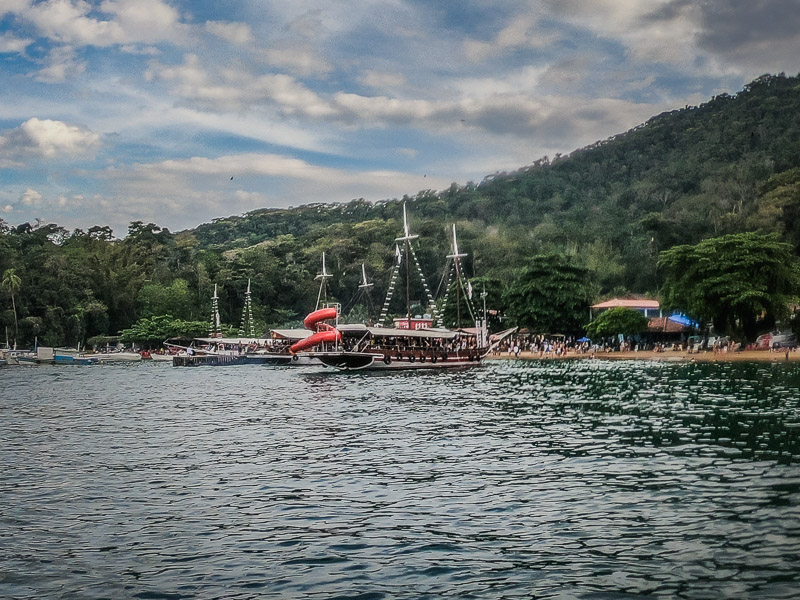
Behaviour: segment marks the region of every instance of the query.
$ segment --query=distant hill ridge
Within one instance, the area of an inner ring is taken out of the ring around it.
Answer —
[[[781,75],[762,75],[735,95],[721,94],[698,106],[665,112],[632,129],[563,156],[546,157],[516,171],[491,174],[478,184],[453,185],[442,191],[427,190],[403,198],[413,204],[414,219],[435,228],[435,223],[460,222],[477,252],[482,272],[509,271],[534,252],[557,249],[581,257],[596,273],[602,289],[652,290],[658,286],[655,262],[658,252],[679,243],[694,243],[707,237],[748,230],[776,231],[800,249],[800,78]],[[202,247],[225,249],[243,248],[289,235],[315,242],[320,237],[336,240],[335,227],[347,226],[340,233],[363,221],[387,222],[398,219],[400,198],[373,203],[360,200],[339,204],[319,204],[286,209],[263,209],[202,225],[191,231]]]

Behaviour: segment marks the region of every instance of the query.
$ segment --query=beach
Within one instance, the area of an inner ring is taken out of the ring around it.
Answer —
[[[520,351],[517,360],[563,360],[567,359],[602,360],[640,360],[676,362],[800,362],[800,353],[795,350],[788,351],[750,350],[714,353],[712,350],[696,353],[680,350],[666,350],[661,352],[651,351],[636,351],[583,353],[570,351],[565,355],[557,356],[553,353],[542,356],[539,352]],[[502,352],[498,354],[491,354],[485,358],[492,360],[501,359],[515,359],[514,353]]]

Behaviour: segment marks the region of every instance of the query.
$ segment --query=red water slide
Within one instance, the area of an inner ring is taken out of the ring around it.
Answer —
[[[290,346],[289,351],[293,354],[313,347],[325,342],[333,343],[342,338],[341,333],[334,327],[328,324],[321,322],[330,319],[336,319],[337,315],[337,308],[323,308],[315,311],[309,314],[304,320],[304,325],[306,328],[316,332],[307,338],[301,340]]]

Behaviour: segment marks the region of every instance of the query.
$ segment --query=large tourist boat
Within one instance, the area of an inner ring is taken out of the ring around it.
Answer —
[[[326,365],[343,370],[435,369],[472,367],[481,363],[489,350],[474,334],[435,328],[410,329],[375,327],[358,324],[335,325],[322,333],[338,336],[338,341],[320,343],[310,355]]]
[[[448,281],[444,298],[438,307],[429,291],[411,243],[417,236],[410,233],[405,205],[403,205],[404,233],[396,239],[396,260],[380,318],[375,326],[339,323],[340,313],[339,305],[334,304],[313,312],[305,319],[304,326],[316,333],[289,348],[291,353],[313,357],[328,366],[343,370],[356,370],[443,369],[473,367],[479,365],[495,344],[514,330],[506,331],[490,343],[486,325],[485,310],[479,318],[471,302],[471,290],[464,277],[461,261],[466,255],[459,252],[455,227],[453,226],[452,249],[445,272],[451,274],[453,281]],[[405,265],[406,290],[410,279],[412,262],[415,266],[428,299],[429,313],[412,317],[408,293],[406,292],[406,316],[393,320],[393,326],[385,326],[392,295],[401,266]],[[460,319],[462,308],[475,320],[475,327],[448,329],[442,326],[441,311],[451,289],[455,290],[457,310]]]

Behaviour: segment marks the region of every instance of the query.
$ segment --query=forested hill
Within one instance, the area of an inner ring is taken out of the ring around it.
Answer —
[[[536,251],[554,249],[579,255],[596,274],[603,293],[619,288],[637,292],[654,291],[658,285],[655,263],[658,252],[679,243],[694,243],[706,237],[748,230],[778,231],[799,248],[800,236],[800,77],[763,75],[734,96],[722,94],[697,107],[689,107],[655,116],[639,127],[564,156],[546,157],[517,171],[490,175],[478,184],[452,185],[447,191],[422,191],[409,199],[413,217],[434,226],[458,219],[474,247],[480,272],[503,276]],[[224,248],[249,246],[284,235],[308,239],[316,248],[324,237],[329,247],[347,243],[353,225],[370,221],[384,222],[398,217],[399,203],[353,201],[347,204],[316,205],[284,210],[258,210],[243,216],[216,220],[193,231],[202,246]],[[384,230],[387,245],[398,230]]]

